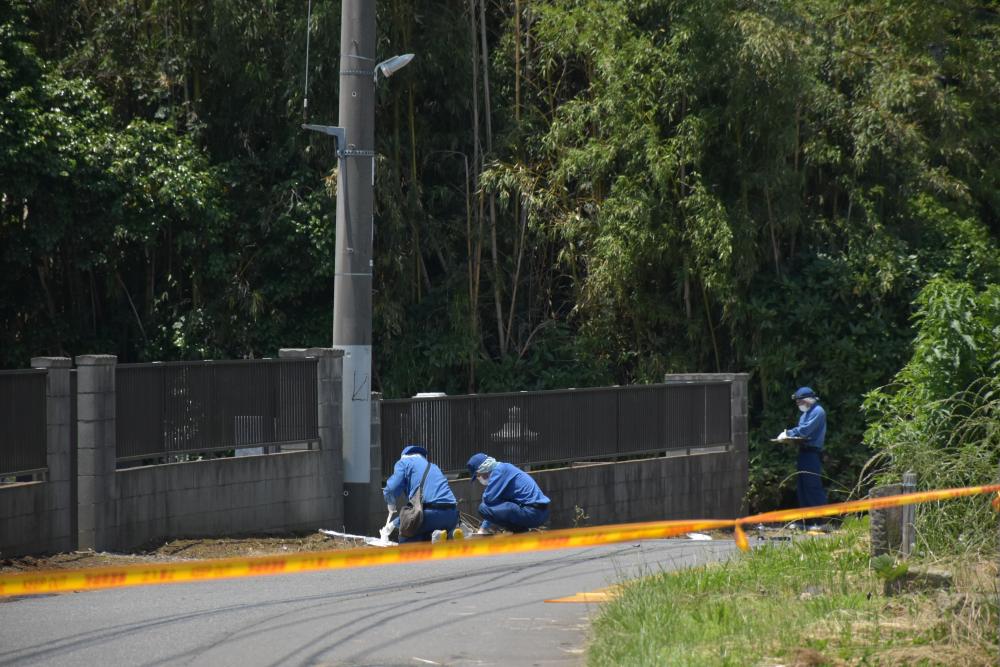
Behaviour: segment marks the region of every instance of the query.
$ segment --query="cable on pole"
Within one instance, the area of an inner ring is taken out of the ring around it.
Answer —
[[[303,112],[303,122],[307,122],[308,118],[308,99],[309,77],[309,63],[310,41],[311,11],[311,0],[308,0],[307,5],[306,38],[305,66],[304,87]]]

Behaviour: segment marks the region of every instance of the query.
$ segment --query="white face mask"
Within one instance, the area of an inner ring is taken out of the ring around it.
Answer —
[[[806,404],[799,404],[798,407],[799,411],[803,413],[807,412],[810,406]]]
[[[477,476],[477,479],[480,484],[484,486],[487,486],[488,482],[488,477]]]

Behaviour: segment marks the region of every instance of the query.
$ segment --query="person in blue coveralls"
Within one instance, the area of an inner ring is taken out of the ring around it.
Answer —
[[[424,483],[422,496],[423,516],[420,532],[412,537],[399,536],[399,542],[422,541],[445,539],[455,531],[459,517],[456,499],[446,478],[437,465],[427,461],[428,452],[424,447],[417,445],[408,445],[402,451],[401,458],[395,463],[393,473],[387,480],[383,495],[390,512],[396,511],[396,499],[401,496],[407,499],[413,496],[420,484],[426,468],[430,466]],[[396,517],[394,522],[398,529],[400,518]]]
[[[777,440],[800,439],[797,463],[797,497],[800,508],[827,504],[827,497],[822,482],[822,465],[824,445],[827,427],[826,413],[819,403],[819,398],[810,387],[805,386],[796,390],[792,397],[801,413],[797,426],[783,431],[777,436]]]
[[[495,532],[498,528],[517,533],[541,526],[548,520],[550,499],[545,495],[531,476],[509,463],[499,462],[483,453],[476,453],[466,463],[473,479],[485,486],[479,511],[484,520],[479,533],[488,534]]]

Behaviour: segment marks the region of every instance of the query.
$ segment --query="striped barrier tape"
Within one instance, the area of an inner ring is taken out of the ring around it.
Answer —
[[[678,536],[691,532],[729,528],[735,528],[736,543],[744,552],[750,548],[743,527],[748,524],[782,522],[823,517],[988,493],[998,493],[992,502],[1000,510],[1000,484],[984,486],[956,488],[875,498],[800,509],[775,511],[736,519],[672,520],[533,532],[501,537],[447,541],[436,544],[412,543],[384,549],[362,548],[283,555],[135,565],[74,570],[56,570],[0,575],[0,596],[28,595],[245,577],[250,577],[439,560],[596,546]]]
[[[989,493],[997,494],[990,503],[996,511],[1000,511],[1000,484],[969,487],[961,487],[866,499],[791,510],[781,510],[763,513],[735,520],[734,524],[736,545],[745,552],[749,549],[749,543],[743,529],[745,524],[772,523],[782,523],[813,518],[820,518],[914,504],[938,501]]]

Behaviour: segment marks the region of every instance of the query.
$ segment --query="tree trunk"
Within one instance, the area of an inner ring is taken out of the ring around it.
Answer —
[[[776,236],[773,212],[769,188],[766,184],[764,189],[768,220],[774,265],[776,275],[780,276],[780,259],[778,243]]]
[[[506,330],[506,340],[511,340],[511,335],[515,313],[515,307],[522,260],[526,239],[527,217],[527,207],[522,204],[520,210],[520,217],[521,227],[516,252],[517,258],[514,273],[512,277],[512,293],[510,301],[509,315]]]
[[[478,41],[476,27],[476,0],[469,0],[470,49],[472,70],[472,96],[473,158],[471,168],[471,174],[467,174],[467,188],[471,186],[471,191],[467,189],[467,219],[471,228],[472,209],[470,195],[479,191],[480,155],[478,90],[479,59],[477,53]],[[476,243],[472,244],[470,231],[469,277],[470,303],[470,339],[473,343],[470,349],[469,370],[469,385],[471,394],[475,386],[476,346],[479,337],[478,318],[478,305],[481,259],[483,216],[481,194],[475,211]],[[475,257],[471,250],[475,246]]]
[[[514,30],[515,32],[515,51],[514,55],[515,63],[515,104],[514,108],[515,114],[515,119],[519,124],[521,116],[520,108],[521,106],[521,19],[520,0],[515,0]]]
[[[495,198],[489,193],[488,198],[491,238],[491,256],[493,267],[494,293],[499,353],[502,358],[506,353],[507,347],[503,322],[501,280],[501,268],[499,264],[496,217]],[[486,149],[483,157],[484,165],[487,157],[492,157],[493,149],[492,138],[491,101],[489,79],[489,57],[486,30],[485,0],[479,2],[480,24],[480,46],[483,71],[484,117],[486,133]]]
[[[704,284],[704,282],[701,282],[701,287],[707,322],[710,334],[715,360],[715,368],[717,373],[721,371],[721,366],[720,355],[708,299]]]

